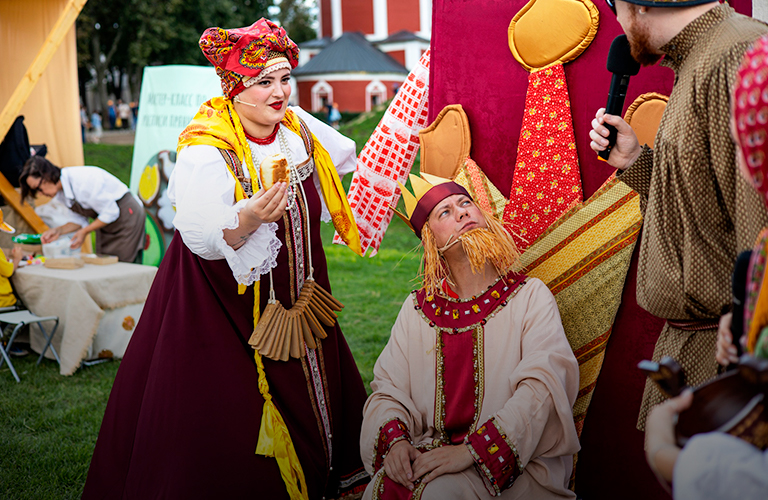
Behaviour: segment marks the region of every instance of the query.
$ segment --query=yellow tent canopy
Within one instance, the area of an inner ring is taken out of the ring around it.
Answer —
[[[80,123],[76,44],[74,22],[87,0],[26,0],[22,2],[10,0],[0,0],[0,58],[3,62],[3,69],[0,74],[0,140],[4,137],[17,115],[24,115],[31,144],[47,144],[49,153],[46,157],[59,166],[83,165],[83,156]],[[21,205],[9,182],[0,173],[0,192],[10,205],[38,232],[47,228],[28,204]]]

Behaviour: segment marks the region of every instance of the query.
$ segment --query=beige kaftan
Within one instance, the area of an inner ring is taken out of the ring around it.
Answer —
[[[502,491],[502,498],[576,498],[568,488],[573,464],[573,454],[580,450],[572,416],[572,407],[578,392],[579,373],[577,362],[566,339],[555,300],[545,285],[538,279],[528,278],[508,300],[486,318],[487,323],[479,328],[476,338],[475,374],[478,378],[475,401],[469,400],[460,402],[475,407],[475,420],[468,432],[473,432],[492,417],[506,435],[506,441],[516,453],[516,460],[523,472],[509,489]],[[361,453],[365,467],[372,476],[379,430],[391,418],[398,418],[407,426],[414,445],[432,446],[445,444],[448,438],[439,430],[444,428],[443,360],[439,340],[441,333],[428,323],[428,316],[435,312],[426,306],[421,310],[415,309],[416,297],[412,296],[405,300],[388,342],[374,368],[373,393],[366,402],[361,438]],[[476,466],[457,474],[445,475],[426,486],[420,498],[492,498],[480,468]],[[364,498],[372,498],[382,467],[366,491]],[[472,314],[462,310],[466,302],[452,301],[459,313]]]

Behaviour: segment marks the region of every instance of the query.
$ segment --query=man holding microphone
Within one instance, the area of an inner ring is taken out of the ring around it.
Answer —
[[[644,229],[640,247],[637,283],[637,303],[655,316],[668,319],[654,350],[653,360],[670,355],[682,365],[688,386],[695,386],[716,375],[715,344],[719,316],[731,303],[730,275],[738,252],[751,246],[761,228],[768,224],[768,214],[758,195],[737,172],[734,147],[729,131],[731,86],[743,55],[749,45],[768,31],[768,26],[756,20],[737,14],[730,6],[710,0],[606,0],[614,11],[629,41],[633,58],[644,65],[661,64],[675,71],[675,83],[656,136],[654,149],[639,144],[636,135],[625,121],[600,109],[592,122],[591,147],[596,153],[610,148],[609,164],[619,170],[618,178],[639,193],[644,217]],[[637,427],[643,429],[648,411],[666,397],[650,382],[646,384]],[[607,124],[618,131],[615,144],[609,144]]]

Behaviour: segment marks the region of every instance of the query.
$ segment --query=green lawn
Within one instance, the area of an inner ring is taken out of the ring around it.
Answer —
[[[80,497],[110,389],[119,365],[118,361],[82,368],[70,377],[60,377],[56,363],[46,360],[38,367],[34,356],[14,359],[14,364],[21,377],[21,383],[15,383],[6,365],[0,371],[0,499],[67,499]],[[390,329],[405,298],[414,287],[420,255],[415,249],[419,242],[409,229],[395,216],[379,252],[374,258],[360,258],[344,247],[330,244],[334,228],[325,224],[322,231],[333,293],[345,306],[339,320],[367,388],[371,380],[373,366],[388,338]],[[130,175],[132,146],[85,145],[85,163],[107,169],[127,183]],[[380,111],[359,118],[341,130],[357,142],[359,151],[382,115]],[[348,187],[349,175],[344,184]]]
[[[84,145],[84,165],[100,167],[110,172],[127,185],[130,185],[130,177],[133,149],[133,145],[122,145],[92,144],[88,143]]]

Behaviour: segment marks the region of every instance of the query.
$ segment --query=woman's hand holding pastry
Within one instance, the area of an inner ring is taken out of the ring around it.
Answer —
[[[287,185],[281,182],[275,184],[266,191],[261,190],[253,195],[249,200],[241,213],[246,219],[245,221],[248,226],[252,226],[256,228],[262,224],[267,223],[274,222],[280,219],[285,212],[287,203]]]

